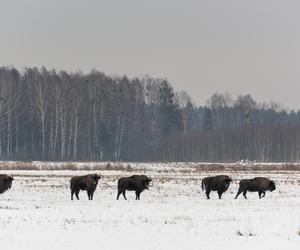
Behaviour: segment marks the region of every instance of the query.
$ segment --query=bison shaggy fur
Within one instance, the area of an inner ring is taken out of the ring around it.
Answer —
[[[236,196],[235,199],[237,199],[240,194],[243,193],[244,198],[247,199],[246,195],[247,191],[252,192],[258,192],[258,194],[260,199],[264,197],[265,196],[265,192],[268,190],[272,192],[273,191],[276,189],[275,182],[264,177],[255,177],[257,178],[249,179],[242,179],[239,184],[239,188]]]
[[[225,175],[219,175],[217,176],[207,177],[202,180],[202,190],[204,190],[205,188],[207,199],[210,199],[210,192],[213,191],[217,191],[220,200],[222,195],[227,190],[232,180],[229,176]]]
[[[0,174],[0,194],[5,192],[7,190],[11,188],[12,184],[12,182],[14,179],[12,176],[4,174]]]
[[[78,200],[79,200],[79,196],[78,195],[80,190],[86,190],[87,192],[88,198],[89,200],[93,200],[93,196],[97,186],[98,182],[98,181],[101,177],[100,175],[96,174],[88,174],[90,175],[79,176],[75,176],[71,178],[70,182],[71,196],[71,200],[73,200],[73,198],[74,192],[77,199]]]
[[[122,193],[125,200],[127,200],[126,195],[126,190],[131,191],[135,191],[136,196],[136,200],[140,200],[140,195],[145,189],[149,189],[149,185],[152,180],[148,177],[145,175],[133,175],[129,177],[123,177],[118,180],[118,187],[117,200],[118,200],[121,193]]]

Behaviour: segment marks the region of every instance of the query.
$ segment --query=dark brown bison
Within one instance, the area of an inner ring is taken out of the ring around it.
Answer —
[[[98,181],[101,177],[100,175],[96,174],[88,174],[90,175],[80,176],[75,176],[71,178],[70,182],[71,196],[71,200],[73,200],[73,198],[74,192],[78,201],[79,200],[79,196],[78,195],[80,190],[87,190],[88,199],[91,200],[93,200],[93,195],[96,189],[98,182]]]
[[[227,190],[232,180],[229,176],[225,175],[217,175],[219,176],[207,177],[202,180],[202,190],[206,189],[206,193],[207,199],[210,199],[210,195],[209,197],[211,191],[217,191],[220,200],[222,195],[226,190]]]
[[[0,174],[0,194],[5,192],[7,190],[11,188],[12,184],[12,182],[14,179],[12,176],[4,174]]]
[[[126,195],[125,197],[126,190],[131,191],[135,191],[136,196],[136,200],[140,200],[140,195],[145,189],[149,189],[149,185],[152,180],[145,175],[133,175],[129,177],[124,177],[119,179],[118,182],[118,187],[117,200],[118,200],[121,193],[122,193],[125,200],[127,200]]]
[[[241,180],[239,184],[239,188],[236,196],[235,199],[242,193],[243,193],[244,198],[247,199],[246,195],[247,191],[252,192],[258,192],[259,197],[260,199],[264,197],[265,195],[265,191],[269,190],[271,192],[276,189],[276,187],[274,181],[268,179],[263,177],[255,177],[257,178],[249,179],[245,179]]]

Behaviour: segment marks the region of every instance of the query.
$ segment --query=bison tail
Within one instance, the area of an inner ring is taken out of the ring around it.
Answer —
[[[205,188],[204,184],[204,181],[203,179],[201,184],[202,186],[202,187],[203,192]]]

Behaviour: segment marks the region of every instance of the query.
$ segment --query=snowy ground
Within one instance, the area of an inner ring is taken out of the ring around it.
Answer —
[[[200,188],[201,180],[204,176],[219,174],[214,172],[196,172],[169,168],[166,172],[162,169],[154,168],[149,171],[141,170],[127,171],[121,170],[99,171],[103,176],[95,193],[94,201],[88,201],[85,191],[80,193],[81,201],[70,201],[69,176],[90,173],[90,171],[73,171],[69,170],[53,171],[39,171],[1,170],[0,173],[8,173],[14,175],[15,179],[12,189],[0,196],[0,235],[1,249],[37,249],[41,250],[50,249],[82,249],[87,247],[97,249],[236,249],[291,249],[300,249],[300,172],[279,172],[273,171],[252,173],[243,171],[233,172],[222,172],[231,176],[234,180],[228,191],[224,194],[222,200],[218,200],[216,192],[211,194],[211,200],[206,200],[205,195]],[[135,201],[133,191],[127,194],[128,201],[122,200],[116,201],[116,185],[118,177],[131,175],[135,173],[145,173],[153,179],[150,189],[143,192],[140,201]],[[248,193],[248,201],[241,196],[237,200],[233,200],[238,187],[238,180],[242,178],[248,178],[253,176],[266,176],[276,181],[277,189],[272,193],[268,192],[263,200],[259,200],[257,193]]]

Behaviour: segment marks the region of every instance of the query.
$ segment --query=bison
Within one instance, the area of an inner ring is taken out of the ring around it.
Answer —
[[[267,179],[269,178],[259,177],[255,177],[257,178],[249,179],[242,179],[239,184],[239,188],[236,196],[235,199],[237,199],[240,194],[243,193],[244,198],[247,199],[246,195],[247,191],[252,192],[258,192],[259,198],[260,199],[264,197],[265,195],[265,191],[269,190],[269,191],[273,192],[276,188],[274,181]]]
[[[79,200],[79,196],[78,195],[80,190],[87,190],[88,199],[91,200],[93,200],[93,195],[96,189],[98,182],[98,181],[101,177],[100,175],[96,174],[88,174],[90,175],[80,176],[75,176],[71,178],[70,182],[71,196],[71,200],[73,200],[73,198],[74,192],[78,201]]]
[[[229,176],[225,175],[217,175],[219,176],[207,177],[202,180],[202,190],[206,189],[206,193],[207,199],[210,199],[210,195],[209,197],[211,191],[217,191],[220,200],[222,195],[226,190],[227,190],[232,180]]]
[[[11,188],[12,184],[12,182],[14,179],[12,176],[4,174],[0,174],[0,194],[5,192],[7,190]]]
[[[119,179],[118,182],[118,187],[117,200],[118,200],[121,193],[122,193],[125,200],[127,200],[126,195],[125,197],[126,190],[131,191],[135,191],[136,196],[136,200],[140,200],[140,195],[145,189],[149,189],[149,185],[152,180],[145,175],[133,175],[129,177],[124,177]]]

